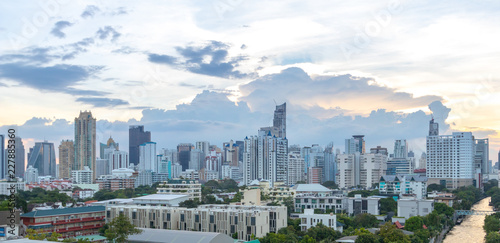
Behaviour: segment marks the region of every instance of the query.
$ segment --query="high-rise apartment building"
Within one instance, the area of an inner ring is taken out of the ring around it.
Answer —
[[[375,183],[377,183],[381,176],[386,175],[387,165],[387,156],[383,154],[361,154],[357,152],[353,154],[336,154],[338,175],[336,181],[340,188],[350,188],[360,186],[364,188],[372,188]]]
[[[210,143],[207,141],[199,141],[195,143],[195,148],[201,151],[204,155],[205,157],[210,151]]]
[[[331,143],[325,148],[324,153],[324,173],[323,171],[324,177],[324,181],[334,181],[336,180],[337,166],[335,158],[334,148],[333,143]]]
[[[144,126],[142,125],[135,125],[133,126],[129,126],[129,161],[135,165],[139,164],[139,146],[144,143],[151,142],[151,132],[149,131],[144,131]]]
[[[195,149],[193,150],[191,150],[190,153],[189,169],[199,170],[202,168],[203,168],[205,160],[205,156],[201,150]]]
[[[30,148],[30,152],[28,154],[28,166],[32,166],[34,168],[38,169],[39,176],[49,176],[56,177],[56,159],[54,145],[55,144],[46,141],[42,142],[36,142],[34,147]]]
[[[113,148],[115,150],[119,150],[119,143],[117,143],[110,137],[107,142],[106,144],[102,143],[100,143],[100,154],[99,158],[104,159],[105,155],[105,150],[108,149]]]
[[[407,158],[408,156],[408,144],[406,140],[404,139],[400,140],[396,140],[395,143],[394,148],[394,152],[393,157],[396,158]]]
[[[14,157],[15,165],[15,176],[19,178],[24,178],[25,168],[26,168],[25,163],[25,149],[21,138],[16,136],[14,139],[15,143],[15,159]],[[8,162],[7,158],[6,160],[5,158],[6,163]],[[7,152],[5,154],[7,157]]]
[[[189,165],[191,152],[194,148],[194,146],[190,143],[182,143],[177,146],[178,158],[180,165],[181,163],[182,169],[183,171],[189,169]]]
[[[230,142],[224,143],[223,146],[223,154],[224,162],[229,164],[231,166],[238,166],[238,152],[239,148],[237,144],[232,141],[234,140],[230,140]]]
[[[156,157],[156,143],[154,142],[146,142],[148,143],[141,144],[139,147],[139,171],[144,171],[149,170],[153,172],[157,172]]]
[[[259,179],[270,180],[271,187],[276,182],[287,182],[288,152],[288,139],[280,138],[268,134],[267,136],[253,136],[245,138],[244,153],[243,163],[244,183],[249,185],[252,180]]]
[[[396,140],[394,147],[394,152],[387,162],[387,175],[404,175],[413,173],[415,166],[415,157],[408,157],[409,154],[408,149],[408,144],[406,140],[402,139],[403,140]]]
[[[24,179],[27,184],[32,183],[38,183],[38,169],[34,168],[31,166],[29,166],[26,170],[25,174]]]
[[[380,146],[375,147],[377,148],[372,148],[370,149],[370,153],[374,153],[375,154],[380,153],[388,156],[389,155],[388,153],[388,149]]]
[[[433,118],[432,118],[429,123],[429,136],[438,136],[439,134],[439,125],[436,121],[435,123]]]
[[[365,146],[364,135],[353,135],[353,137],[345,140],[345,154],[353,154],[357,152],[364,154],[365,152]]]
[[[71,173],[75,159],[75,157],[74,144],[72,140],[63,140],[59,146],[59,177],[67,179],[71,177]]]
[[[7,167],[8,161],[6,160],[5,147],[5,136],[1,134],[0,135],[0,179],[5,179],[7,174]]]
[[[289,185],[293,185],[298,181],[305,181],[304,166],[305,168],[304,160],[301,155],[300,152],[296,151],[290,151],[288,154],[288,171],[287,184]]]
[[[279,138],[286,138],[286,103],[284,103],[280,105],[277,105],[275,110],[274,113],[273,126],[269,127],[262,127],[259,131],[259,135],[266,135],[270,133],[273,136],[275,136]]]
[[[74,142],[75,146],[75,162],[72,169],[75,170],[84,170],[85,166],[89,167],[92,172],[93,170],[93,180],[95,180],[96,171],[95,163],[97,154],[96,153],[96,118],[92,117],[92,113],[89,111],[80,112],[79,117],[75,118],[75,138]]]
[[[471,132],[455,132],[451,135],[437,135],[427,136],[426,143],[426,174],[429,179],[428,184],[440,184],[445,186],[448,188],[459,188],[457,187],[472,185],[475,178],[476,171],[474,158],[475,154],[474,138]],[[430,131],[429,134],[435,134],[435,131]],[[435,129],[437,125],[431,127],[431,129]],[[431,125],[435,124],[431,119]]]
[[[476,168],[481,168],[482,180],[483,181],[488,178],[484,177],[489,174],[490,170],[491,164],[489,160],[489,139],[487,138],[485,139],[475,139],[475,160]]]

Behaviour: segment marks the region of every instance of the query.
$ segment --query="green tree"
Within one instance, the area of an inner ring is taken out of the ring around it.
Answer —
[[[421,230],[416,230],[412,236],[410,237],[412,241],[412,243],[415,242],[427,243],[429,242],[430,234],[429,230],[425,229],[419,229]],[[418,240],[416,239],[417,237],[418,239]]]
[[[497,232],[491,232],[487,234],[485,238],[486,242],[487,243],[500,243],[500,234]]]
[[[322,185],[328,188],[333,189],[338,189],[338,185],[333,181],[325,181]]]
[[[368,234],[362,234],[357,237],[355,241],[355,243],[374,243],[379,242],[379,240],[380,238],[376,235],[370,233]]]
[[[483,229],[487,232],[486,233],[494,232],[498,232],[500,228],[500,220],[494,215],[488,215],[485,217]]]
[[[305,235],[303,239],[299,242],[302,243],[316,243],[317,241],[317,240],[313,238],[308,235]]]
[[[326,226],[321,223],[319,223],[314,227],[312,227],[307,230],[306,234],[317,241],[327,240],[329,241],[333,241],[341,237],[342,235],[340,232],[336,231],[331,228]]]
[[[429,186],[428,184],[427,191],[430,192],[434,191],[443,192],[448,191],[445,186],[438,184],[430,184]]]
[[[287,207],[287,215],[290,216],[290,214],[294,212],[294,198],[290,196],[290,197],[284,199],[282,203],[282,205]]]
[[[414,217],[410,217],[407,221],[406,219],[405,226],[405,230],[411,231],[414,232],[418,230],[423,229],[423,225],[424,225],[422,218],[418,216],[412,216]]]
[[[387,197],[389,198],[383,198],[379,200],[380,204],[380,213],[382,214],[386,214],[389,212],[396,212],[397,208],[397,203],[393,198]]]
[[[117,217],[113,218],[113,219],[109,224],[109,228],[105,231],[105,235],[108,241],[112,241],[120,243],[125,242],[127,242],[128,238],[129,235],[138,234],[139,234],[143,231],[134,226],[130,221],[127,216],[121,214]]]
[[[179,202],[179,207],[194,208],[198,207],[199,204],[200,206],[200,202],[198,198],[193,199],[195,200],[192,199],[186,200],[180,203]]]
[[[439,215],[443,214],[450,218],[453,217],[454,213],[454,209],[451,207],[450,207],[443,203],[434,203],[434,209]]]
[[[373,215],[365,213],[363,213],[355,216],[353,222],[354,220],[354,225],[359,228],[360,227],[367,228],[371,228],[377,226],[378,226],[379,223],[376,217]]]
[[[486,183],[483,184],[483,188],[485,192],[489,191],[492,188],[498,188],[498,180],[493,179],[491,180],[490,180]]]
[[[380,228],[379,236],[380,235],[385,243],[395,242],[402,243],[411,243],[409,236],[404,234],[401,230],[397,229],[395,225],[393,225],[389,222],[385,224]]]

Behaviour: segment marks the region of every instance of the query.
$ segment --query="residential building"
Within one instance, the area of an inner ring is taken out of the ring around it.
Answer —
[[[106,211],[106,220],[108,222],[122,213],[131,219],[131,221],[136,227],[159,229],[222,233],[228,235],[237,235],[238,239],[249,241],[251,237],[264,237],[267,233],[276,232],[287,225],[287,207],[261,206],[225,205],[201,205],[196,208],[153,206],[119,205],[117,206],[107,206]]]
[[[347,204],[348,206],[347,211],[349,215],[355,215],[363,213],[366,213],[374,215],[380,215],[379,206],[379,202],[380,198],[371,197],[363,198],[362,198],[360,194],[356,194],[355,197],[351,197],[347,199]]]
[[[140,145],[139,148],[139,171],[143,171],[150,170],[154,172],[156,172],[157,168],[156,161],[157,161],[156,156],[156,143],[154,142],[147,142],[145,143]]]
[[[56,159],[54,145],[55,144],[45,141],[43,142],[36,142],[34,147],[30,148],[30,152],[28,154],[28,162],[27,167],[31,166],[34,168],[38,169],[39,176],[49,176],[56,177]]]
[[[135,188],[135,182],[136,178],[134,177],[130,177],[111,175],[100,176],[96,181],[96,182],[99,186],[99,190],[104,190],[102,189],[114,191],[129,188]]]
[[[433,211],[434,207],[434,200],[419,199],[413,198],[402,198],[404,199],[399,199],[397,203],[397,213],[398,217],[403,217],[407,219],[414,216],[425,216]]]
[[[305,209],[303,214],[299,214],[298,216],[300,220],[300,227],[301,231],[306,231],[312,227],[316,226],[320,223],[325,226],[331,228],[336,231],[338,230],[337,226],[337,222],[336,215],[332,213],[328,214],[316,214],[314,213],[314,209]]]
[[[194,146],[190,143],[182,143],[177,146],[178,158],[180,165],[181,163],[182,169],[183,171],[189,169],[189,165],[191,152],[194,148]]]
[[[198,198],[201,202],[201,184],[196,180],[185,180],[175,179],[173,180],[169,180],[159,184],[157,188],[157,193],[160,194],[178,194],[189,195],[191,200],[192,199]]]
[[[119,150],[119,143],[116,143],[112,137],[110,135],[110,137],[106,143],[107,144],[101,143],[100,144],[100,154],[99,158],[104,159],[105,157],[105,152],[107,149],[118,150]]]
[[[206,169],[206,168],[202,168],[204,169],[199,170],[198,174],[199,176],[199,180],[205,182],[212,180],[217,180],[219,177],[219,173],[216,171],[212,171]],[[230,169],[230,167],[228,164],[227,166],[223,166],[223,168],[229,167],[228,168]],[[230,172],[227,178],[231,178],[230,177]],[[229,173],[230,171],[232,170],[229,170]],[[194,178],[189,178],[192,179]],[[192,177],[191,175],[190,177]],[[223,177],[225,178],[227,177]]]
[[[380,178],[379,186],[379,190],[380,194],[391,195],[413,194],[418,199],[424,199],[427,194],[427,179],[425,176],[417,175],[405,175],[399,176],[389,175],[385,175]]]
[[[347,211],[348,201],[347,203],[347,198],[342,196],[326,195],[302,194],[297,194],[294,199],[294,206],[295,212],[305,212],[305,210],[310,209],[314,210],[315,209],[321,210],[321,211],[326,213],[331,212],[339,214],[339,213],[343,213]]]
[[[288,168],[288,140],[285,138],[280,138],[272,136],[269,132],[267,135],[263,135],[247,137],[245,138],[243,162],[243,183],[247,185],[256,179],[264,179],[270,181],[271,185],[276,182],[287,182]]]
[[[72,176],[71,175],[74,184],[92,184],[93,180],[93,172],[88,166],[84,166],[83,170],[73,170],[71,174]]]
[[[6,153],[5,146],[5,135],[0,134],[0,179],[5,179],[7,174],[7,169],[8,161],[6,160],[6,156],[5,151]]]
[[[96,177],[100,177],[102,175],[107,175],[111,174],[110,168],[109,161],[108,159],[96,159],[96,173],[97,173]]]
[[[352,154],[357,153],[364,154],[365,152],[365,146],[364,135],[353,135],[353,137],[345,140],[345,154]]]
[[[376,154],[378,153],[383,154],[388,156],[389,155],[388,153],[388,149],[380,146],[376,146],[378,147],[372,148],[370,149],[370,153]]]
[[[31,166],[29,166],[26,170],[24,179],[27,184],[32,183],[37,183],[39,182],[38,177],[38,169],[34,168]]]
[[[289,185],[293,185],[298,181],[305,181],[305,178],[304,173],[305,169],[304,158],[301,156],[300,151],[290,151],[288,154],[288,169],[287,184]]]
[[[473,185],[476,175],[481,172],[476,170],[474,156],[474,138],[471,132],[455,132],[451,135],[445,135],[427,136],[426,143],[426,174],[429,179],[428,184],[440,184],[445,186],[448,188],[457,188],[463,186]]]
[[[313,195],[324,196],[328,196],[333,194],[332,190],[320,184],[298,184],[292,187],[295,191],[297,196],[298,195]]]
[[[284,103],[280,105],[277,105],[275,110],[274,113],[273,126],[271,127],[264,127],[260,128],[259,133],[260,134],[271,134],[271,136],[277,136],[275,137],[286,139],[286,103]]]
[[[232,140],[229,141],[231,142],[225,143],[223,145],[223,149],[224,149],[223,153],[223,157],[224,163],[228,163],[231,166],[238,166],[238,161],[239,163],[238,156],[238,152],[239,148],[237,144]]]
[[[73,167],[73,165],[75,161],[75,149],[74,142],[71,140],[62,140],[60,145],[59,146],[59,178],[62,178],[67,179],[71,177],[71,171]]]
[[[54,232],[61,234],[65,238],[72,238],[83,235],[94,235],[99,233],[99,229],[103,227],[105,223],[105,206],[89,206],[87,207],[80,207],[57,209],[42,210],[34,211],[21,215],[20,217],[24,225],[26,225],[28,229],[32,229],[46,233]]]
[[[0,183],[0,195],[4,195],[9,196],[12,194],[14,194],[21,190],[21,191],[25,191],[26,189],[26,182],[18,181],[10,182],[5,180],[1,180]],[[10,190],[13,188],[14,188],[14,190]]]
[[[129,162],[135,165],[139,164],[140,160],[140,156],[139,147],[142,144],[149,142],[151,142],[151,132],[149,131],[144,131],[144,126],[142,125],[132,125],[134,126],[129,126]]]
[[[310,184],[321,184],[322,181],[323,169],[322,167],[310,167],[308,171],[308,176],[307,183]]]
[[[474,154],[475,166],[476,170],[481,169],[475,173],[480,172],[480,178],[478,178],[478,187],[482,187],[482,183],[488,181],[488,176],[490,173],[491,163],[489,159],[489,139],[487,138],[485,139],[474,139],[474,149],[475,153]]]
[[[202,151],[203,155],[206,156],[207,156],[210,150],[209,147],[210,147],[210,143],[207,141],[199,141],[195,143],[195,148],[201,151]]]
[[[125,151],[121,151],[117,150],[114,148],[108,148],[110,149],[105,149],[105,154],[104,159],[108,159],[108,170],[107,168],[108,173],[116,169],[124,168],[128,168],[130,164],[129,159],[129,154]],[[145,146],[146,151],[144,152],[150,152],[146,150],[150,148],[151,147]],[[141,166],[139,163],[139,168],[141,168]],[[145,159],[150,157],[147,156],[146,155],[146,158]],[[152,152],[156,153],[156,150]],[[139,147],[142,148],[142,146]]]
[[[285,185],[276,185],[276,186],[269,188],[268,195],[271,200],[274,201],[282,202],[283,201],[287,198],[294,198],[296,195],[296,191],[294,187],[292,187]],[[259,191],[260,193],[260,188]]]
[[[84,170],[85,166],[89,167],[93,172],[93,176],[92,180],[95,180],[96,170],[95,164],[96,156],[96,118],[92,117],[92,113],[89,111],[80,112],[79,117],[75,118],[75,137],[74,141],[75,147],[75,161],[72,170]]]
[[[14,139],[15,149],[15,159],[14,157],[15,165],[15,176],[18,178],[24,178],[25,168],[26,168],[25,163],[25,150],[22,139],[21,138],[16,136]]]
[[[333,143],[331,143],[325,148],[324,153],[324,161],[323,178],[323,182],[326,181],[336,181],[337,165],[335,158]]]
[[[381,153],[375,154],[360,154],[357,152],[353,154],[337,154],[337,166],[338,174],[336,184],[341,188],[351,188],[359,186],[366,188],[372,188],[374,184],[378,184],[380,177],[386,174],[387,166],[387,156]]]

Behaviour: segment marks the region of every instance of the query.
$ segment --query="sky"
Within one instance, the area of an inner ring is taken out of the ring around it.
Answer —
[[[74,139],[73,124],[80,111],[90,110],[97,119],[97,142],[104,142],[111,136],[127,151],[129,125],[144,125],[160,148],[174,148],[178,143],[205,141],[221,146],[225,142],[256,134],[259,128],[271,125],[275,105],[287,102],[287,136],[290,144],[309,145],[334,143],[334,147],[344,151],[344,140],[355,134],[364,134],[368,149],[380,145],[393,150],[395,139],[406,139],[418,157],[424,150],[429,121],[433,116],[440,124],[441,134],[450,134],[455,131],[472,131],[476,138],[490,138],[490,159],[495,163],[500,146],[500,81],[500,70],[496,64],[500,63],[500,2],[491,0],[479,1],[295,1],[291,0],[271,1],[216,0],[194,1],[88,1],[48,0],[32,1],[23,0],[12,2],[0,2],[0,133],[5,134],[8,128],[15,127],[25,146],[30,148],[36,142],[46,140],[58,146],[63,139]]]

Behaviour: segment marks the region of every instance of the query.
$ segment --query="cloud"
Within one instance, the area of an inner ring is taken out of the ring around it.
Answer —
[[[94,15],[98,12],[100,12],[100,10],[97,6],[93,5],[88,5],[82,13],[81,16],[83,18],[90,18],[94,17]]]
[[[444,100],[440,97],[431,95],[427,96],[415,97],[409,93],[403,92],[384,86],[378,85],[375,79],[368,77],[358,77],[347,74],[343,75],[327,76],[318,76],[312,77],[299,68],[288,68],[276,74],[267,75],[239,87],[242,97],[239,99],[248,103],[253,110],[263,111],[268,112],[273,103],[273,99],[280,103],[287,101],[303,108],[307,109],[311,107],[318,106],[324,108],[340,107],[345,110],[350,110],[361,114],[365,114],[383,107],[389,110],[397,110],[412,109],[426,106],[434,101],[439,101]]]
[[[112,27],[110,26],[106,26],[102,28],[101,28],[96,32],[96,36],[100,39],[103,40],[108,38],[110,36],[112,41],[115,41],[122,35]]]
[[[152,53],[148,54],[148,60],[155,63],[164,64],[184,69],[194,73],[211,76],[226,78],[246,78],[255,76],[257,74],[251,73],[243,73],[235,69],[238,67],[240,62],[248,58],[244,56],[230,57],[228,51],[230,47],[228,44],[216,41],[211,41],[203,46],[198,46],[176,47],[176,51],[182,56],[178,58],[171,56]]]
[[[40,90],[60,92],[75,91],[71,86],[76,84],[79,82],[84,81],[100,72],[104,68],[101,66],[84,66],[60,64],[44,67],[21,63],[10,63],[6,64],[0,64],[0,78],[11,79],[19,82],[24,85]]]
[[[138,52],[136,49],[128,46],[123,46],[118,49],[113,50],[112,53],[116,53],[127,54]]]
[[[59,38],[65,38],[66,34],[62,32],[63,29],[69,27],[73,24],[67,21],[59,21],[57,22],[56,22],[51,32],[50,33],[55,36]]]
[[[114,107],[118,106],[129,105],[129,102],[124,100],[118,99],[104,98],[86,97],[83,97],[76,99],[76,101],[84,103],[93,105],[95,107]]]

